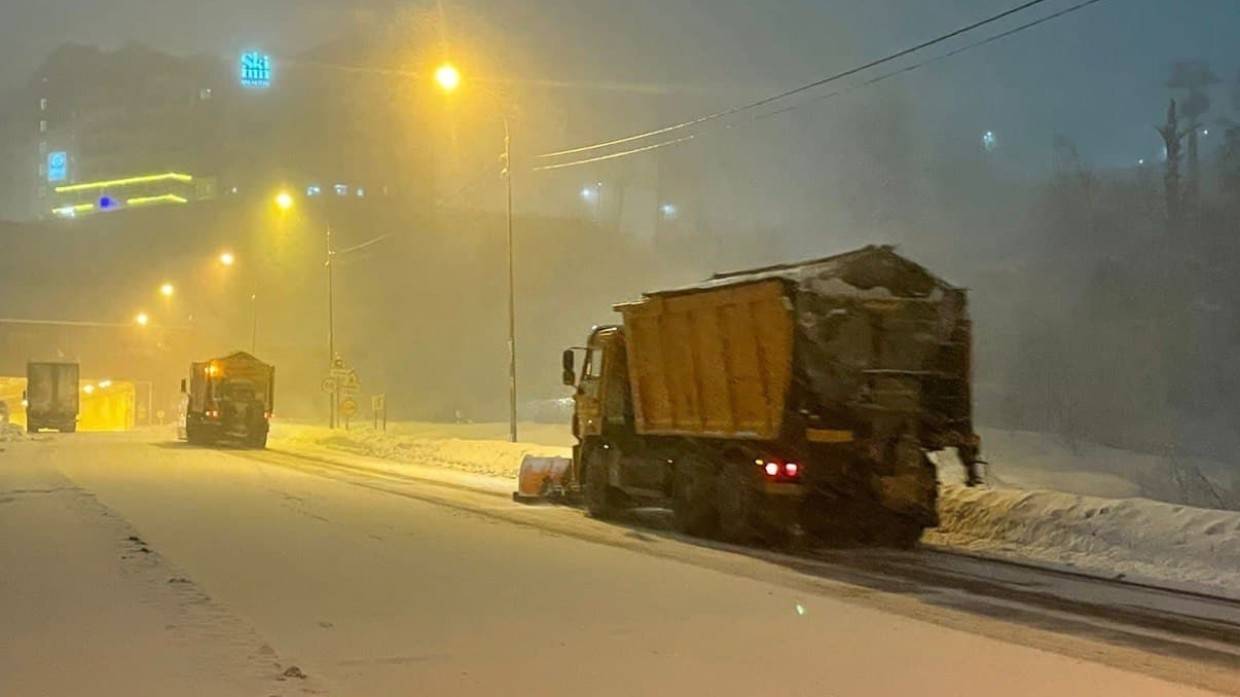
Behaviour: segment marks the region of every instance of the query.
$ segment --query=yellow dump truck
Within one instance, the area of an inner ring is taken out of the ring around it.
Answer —
[[[623,325],[595,327],[584,347],[564,351],[564,382],[575,388],[574,459],[558,481],[523,477],[522,490],[558,488],[582,496],[591,515],[607,516],[626,506],[668,502],[682,531],[743,542],[758,538],[776,542],[796,530],[827,543],[906,546],[916,541],[925,527],[936,525],[937,475],[927,453],[954,446],[971,472],[979,444],[972,428],[970,382],[971,329],[964,290],[950,285],[883,245],[823,259],[720,275],[693,286],[645,294],[639,301],[617,305]],[[578,375],[577,352],[585,352]]]
[[[274,368],[245,352],[237,352],[228,356],[191,364],[190,380],[182,380],[181,391],[186,395],[184,409],[185,416],[184,435],[191,444],[211,444],[224,440],[229,440],[253,447],[265,448],[274,404]]]

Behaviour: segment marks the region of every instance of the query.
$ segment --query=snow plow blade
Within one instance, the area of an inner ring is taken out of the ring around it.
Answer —
[[[518,490],[512,494],[515,502],[530,503],[551,500],[564,500],[568,498],[568,488],[572,477],[571,472],[572,460],[568,458],[532,456],[527,455],[523,458],[518,477]]]

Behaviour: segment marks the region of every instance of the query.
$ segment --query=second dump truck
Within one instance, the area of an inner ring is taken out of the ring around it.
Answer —
[[[228,439],[252,447],[266,447],[270,419],[274,404],[274,367],[245,352],[237,352],[228,356],[192,364],[189,381],[182,380],[181,391],[186,394],[184,431],[186,439],[192,444],[211,444]]]
[[[639,301],[617,305],[623,325],[594,327],[585,347],[564,351],[564,382],[576,388],[573,432],[577,439],[571,466],[522,473],[520,494],[580,494],[592,516],[607,516],[626,506],[668,502],[682,531],[741,542],[759,538],[774,542],[796,529],[828,544],[908,546],[916,541],[924,528],[936,525],[937,473],[927,453],[954,446],[971,473],[979,444],[972,428],[970,382],[971,328],[964,289],[953,287],[886,246],[873,246],[825,259],[719,275],[697,285],[644,295]],[[579,374],[576,352],[585,352]]]

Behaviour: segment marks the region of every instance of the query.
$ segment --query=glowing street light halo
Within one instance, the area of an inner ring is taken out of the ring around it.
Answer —
[[[235,255],[230,251],[224,251],[219,254],[218,260],[220,264],[226,267],[230,267],[234,265],[236,260]]]
[[[135,323],[139,326],[144,327],[148,326],[150,322],[150,316],[145,312],[139,312],[134,319]]]
[[[442,63],[436,70],[434,74],[434,79],[441,89],[446,92],[454,92],[459,86],[461,81],[461,77],[460,73],[456,67],[450,63]]]
[[[170,298],[174,295],[175,291],[174,285],[170,282],[165,282],[160,286],[159,291],[160,295],[166,298]]]
[[[281,191],[274,197],[275,205],[280,209],[284,211],[290,210],[294,205],[295,202],[292,195],[286,191]]]

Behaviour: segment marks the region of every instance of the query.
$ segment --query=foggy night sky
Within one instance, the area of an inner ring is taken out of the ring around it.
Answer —
[[[526,78],[619,81],[718,88],[721,106],[787,87],[884,54],[1016,4],[1013,0],[955,0],[930,3],[907,0],[789,0],[761,4],[735,0],[546,0],[522,2],[442,0],[442,11],[432,3],[298,1],[80,0],[20,0],[0,8],[0,91],[20,84],[49,52],[65,41],[114,46],[133,40],[176,53],[205,52],[227,57],[246,47],[259,46],[277,55],[293,54],[346,30],[381,25],[397,14],[413,12],[443,13],[448,43],[482,35],[473,28],[486,26],[488,50],[502,51],[499,41],[535,73]],[[1229,94],[1240,68],[1240,7],[1232,0],[1107,0],[1091,8],[849,97],[854,100],[897,83],[914,100],[929,130],[952,129],[968,134],[994,130],[1002,147],[1042,159],[1055,132],[1073,136],[1086,157],[1100,165],[1127,165],[1156,153],[1155,122],[1169,93],[1162,86],[1171,60],[1204,58],[1225,81],[1216,91],[1210,122],[1227,113],[1240,120]],[[1056,0],[1028,18],[1071,4],[1068,0]],[[650,123],[634,124],[634,129],[656,126],[667,118],[652,115]]]

